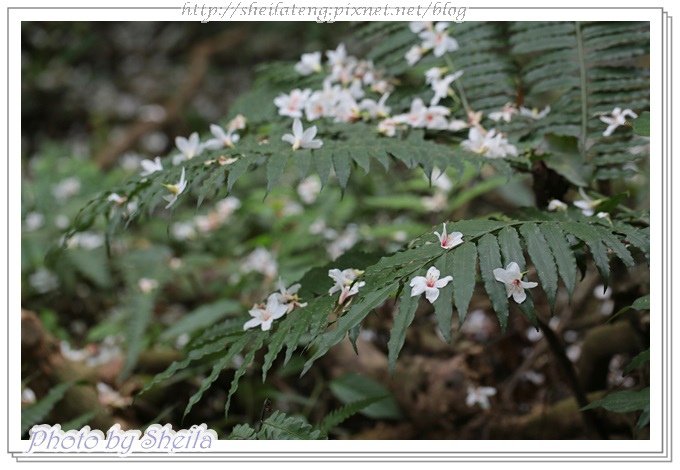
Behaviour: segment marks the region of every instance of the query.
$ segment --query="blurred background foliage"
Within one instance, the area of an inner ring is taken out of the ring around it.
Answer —
[[[111,188],[140,171],[139,160],[165,154],[174,146],[174,136],[191,134],[226,116],[234,100],[249,88],[259,67],[268,61],[296,61],[303,52],[331,49],[344,40],[354,54],[350,27],[344,24],[288,23],[22,23],[22,402],[35,421],[107,427],[116,422],[137,429],[154,422],[169,422],[176,426],[205,422],[224,436],[238,423],[249,423],[258,429],[273,412],[292,413],[315,425],[340,406],[365,401],[358,414],[329,430],[332,436],[369,439],[528,438],[587,438],[565,378],[552,363],[544,340],[520,315],[513,315],[507,332],[499,331],[486,296],[474,296],[466,325],[455,324],[452,344],[441,342],[432,311],[421,307],[409,332],[397,376],[387,376],[386,349],[393,305],[380,307],[360,335],[358,357],[346,342],[300,379],[304,357],[295,356],[283,367],[278,361],[264,384],[256,367],[244,377],[227,421],[222,414],[231,374],[222,374],[201,403],[182,421],[183,406],[211,370],[200,366],[178,373],[160,387],[134,398],[151,377],[182,357],[182,349],[198,333],[224,320],[240,326],[247,308],[275,289],[279,276],[287,284],[344,253],[391,251],[445,219],[454,220],[534,204],[528,177],[519,175],[508,182],[491,173],[444,175],[431,186],[421,170],[371,171],[370,177],[356,173],[344,193],[332,182],[322,191],[314,177],[301,183],[295,174],[266,197],[263,172],[248,174],[227,199],[198,208],[186,203],[174,211],[162,211],[140,224],[134,223],[112,236],[101,221],[73,239],[62,257],[47,256],[81,208],[100,190]],[[636,387],[646,381],[644,368],[623,372],[627,363],[644,348],[647,314],[626,310],[613,325],[607,319],[645,293],[646,272],[615,271],[611,289],[604,292],[593,267],[584,267],[585,277],[570,309],[563,298],[553,323],[575,364],[588,369],[583,388],[602,396],[601,390]],[[466,404],[469,383],[497,387],[491,411]],[[618,414],[610,418],[616,437],[640,437],[633,417]],[[644,172],[621,183],[644,209],[647,194]],[[616,327],[617,341],[600,341],[611,334]],[[244,359],[236,356],[233,369]]]

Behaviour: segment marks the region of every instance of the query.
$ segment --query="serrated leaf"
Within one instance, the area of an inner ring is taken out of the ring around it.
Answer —
[[[25,433],[33,426],[41,423],[53,409],[56,404],[60,402],[68,390],[73,386],[73,382],[65,382],[57,385],[50,389],[46,396],[35,403],[21,410],[21,435]]]
[[[375,397],[371,397],[349,403],[329,413],[323,420],[318,427],[323,434],[328,434],[331,430],[339,425],[350,417],[363,410],[369,406],[385,398],[381,396],[377,396]]]
[[[453,287],[455,280],[439,290],[439,295],[434,304],[435,315],[439,329],[446,342],[450,343],[451,339],[451,331],[452,313],[453,307],[452,303]],[[435,266],[440,272],[440,279],[450,275],[453,271],[453,255],[450,249],[435,262]]]
[[[493,308],[496,313],[498,319],[502,330],[506,330],[509,314],[509,306],[506,291],[502,284],[496,280],[493,274],[493,270],[502,266],[500,251],[495,235],[487,234],[478,241],[478,247],[480,270],[484,285],[492,303]]]
[[[411,296],[409,287],[405,285],[400,298],[397,312],[395,316],[393,326],[390,332],[390,338],[388,342],[388,361],[390,373],[393,373],[396,367],[396,362],[400,352],[404,344],[407,330],[411,323],[413,322],[418,305],[420,296]]]
[[[557,272],[555,262],[545,239],[535,223],[526,223],[519,228],[526,243],[527,250],[536,269],[541,282],[541,286],[546,293],[552,309],[555,302],[557,287]]]
[[[549,222],[547,223],[542,223],[539,227],[551,251],[557,265],[559,274],[563,281],[567,290],[571,296],[575,287],[577,270],[576,260],[570,246],[558,224]]]
[[[199,402],[203,395],[217,379],[220,373],[230,365],[235,355],[240,353],[248,341],[249,338],[247,334],[243,334],[241,338],[232,344],[227,352],[214,363],[212,370],[209,376],[201,382],[199,389],[191,396],[183,414],[183,420],[191,410],[195,404]]]
[[[338,182],[343,190],[346,188],[349,177],[351,170],[351,163],[350,156],[344,151],[335,151],[332,157],[333,165]]]
[[[270,155],[267,161],[266,169],[267,187],[268,194],[277,183],[284,171],[290,155],[287,151]]]
[[[178,372],[188,367],[193,362],[199,360],[208,355],[216,353],[224,349],[229,342],[231,338],[222,338],[213,342],[200,347],[189,352],[188,356],[184,360],[174,362],[164,371],[156,375],[139,393],[140,395],[145,393],[158,384],[170,378]]]
[[[458,312],[460,324],[463,323],[466,317],[469,304],[473,294],[476,282],[477,260],[477,248],[475,244],[471,242],[466,242],[461,245],[453,249],[453,262],[452,266],[453,286],[453,292],[455,305]]]
[[[603,227],[593,227],[600,235],[605,245],[613,251],[623,262],[626,266],[631,267],[635,266],[635,262],[630,253],[623,243],[607,229]]]
[[[160,337],[161,340],[167,340],[184,334],[188,334],[200,329],[214,324],[228,314],[237,312],[241,307],[240,303],[228,299],[224,299],[210,304],[204,305],[183,316],[180,320],[162,333]]]
[[[336,327],[320,336],[315,343],[317,350],[313,356],[307,361],[301,375],[306,373],[314,362],[325,354],[333,346],[337,344],[343,339],[350,329],[357,325],[375,308],[381,305],[392,293],[398,286],[398,282],[396,282],[366,293],[351,306],[348,312],[341,316],[336,323]]]
[[[244,356],[244,360],[235,372],[228,392],[227,399],[225,403],[224,412],[225,417],[227,417],[231,402],[232,397],[238,388],[239,382],[242,376],[246,373],[247,369],[252,363],[257,352],[262,346],[266,336],[265,332],[260,331],[255,334],[255,338],[250,346],[248,353]],[[249,334],[244,337],[248,338]]]
[[[502,229],[497,235],[498,241],[504,261],[504,266],[506,266],[513,261],[517,263],[521,271],[525,271],[526,265],[523,251],[519,237],[516,230],[512,227],[509,226]]]
[[[587,224],[574,222],[566,222],[562,225],[567,231],[579,239],[586,243],[589,248],[596,266],[604,282],[605,288],[608,284],[609,276],[609,260],[606,248],[601,241],[597,231]]]

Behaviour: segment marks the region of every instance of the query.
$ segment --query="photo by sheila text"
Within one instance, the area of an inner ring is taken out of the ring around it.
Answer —
[[[33,426],[29,433],[28,453],[40,452],[45,453],[73,453],[104,452],[113,453],[124,456],[132,452],[159,453],[192,452],[209,450],[218,437],[215,431],[207,428],[207,424],[195,425],[189,429],[173,430],[170,424],[163,425],[155,424],[150,425],[143,434],[140,430],[122,430],[118,424],[111,427],[105,434],[99,430],[91,430],[88,425],[79,430],[63,431],[58,423],[52,426],[44,424]]]

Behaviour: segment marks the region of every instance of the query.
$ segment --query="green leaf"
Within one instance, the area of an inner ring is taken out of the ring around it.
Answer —
[[[289,333],[295,321],[301,322],[299,311],[294,311],[287,314],[285,319],[278,324],[275,331],[271,335],[269,339],[267,352],[265,355],[264,362],[262,368],[262,381],[265,382],[267,374],[277,356],[283,348]]]
[[[174,362],[164,371],[156,375],[139,393],[140,395],[145,393],[152,388],[162,382],[170,378],[180,371],[188,367],[193,362],[199,360],[208,355],[216,353],[224,349],[230,340],[230,338],[220,338],[220,339],[202,346],[189,352],[188,356],[184,360]]]
[[[267,335],[262,331],[255,333],[255,338],[252,342],[251,348],[245,356],[243,361],[236,371],[232,380],[231,383],[224,409],[224,414],[227,418],[231,402],[231,400],[238,387],[239,382],[241,378],[246,372],[248,368],[252,363],[257,352],[262,346]],[[251,335],[245,335],[245,337],[249,337]]]
[[[509,306],[506,291],[502,283],[498,282],[493,275],[493,270],[502,267],[501,258],[498,243],[495,236],[490,234],[486,234],[479,240],[478,247],[480,270],[485,288],[491,300],[493,308],[496,313],[498,319],[502,330],[506,330],[509,314]]]
[[[333,395],[345,404],[352,403],[370,398],[384,397],[375,403],[363,409],[361,413],[370,418],[375,419],[398,419],[402,416],[400,411],[398,405],[388,390],[381,384],[370,378],[354,373],[348,373],[330,382],[329,386]]]
[[[317,349],[315,353],[306,363],[302,373],[303,376],[316,360],[326,354],[331,347],[337,344],[343,339],[350,329],[357,325],[375,308],[381,305],[394,291],[398,286],[398,281],[376,290],[370,291],[363,295],[356,303],[351,306],[348,312],[341,316],[337,322],[335,329],[329,331],[325,333],[315,342]]]
[[[346,188],[349,177],[351,170],[351,162],[350,157],[347,152],[341,151],[337,151],[333,153],[332,158],[336,176],[340,185],[343,190]]]
[[[596,266],[603,280],[606,288],[609,278],[609,261],[606,249],[604,245],[601,241],[600,236],[596,230],[591,226],[583,223],[571,222],[566,222],[562,225],[567,231],[584,242],[589,248]]]
[[[282,152],[280,153],[275,153],[269,156],[266,167],[267,187],[268,194],[277,183],[284,171],[287,163],[290,156],[290,152]]]
[[[387,397],[382,396],[377,396],[375,397],[371,397],[349,403],[333,411],[326,416],[324,418],[318,427],[323,434],[326,434],[350,417],[363,410],[369,406]]]
[[[206,327],[213,325],[226,316],[226,315],[238,312],[241,308],[240,303],[228,299],[224,299],[213,303],[202,306],[185,315],[176,323],[163,332],[160,336],[160,340],[167,340],[178,337],[183,334],[189,334]]]
[[[316,430],[301,416],[288,416],[276,410],[272,415],[262,422],[262,426],[257,434],[257,439],[266,440],[312,440],[319,439],[321,434],[321,430]]]
[[[649,310],[650,308],[650,298],[649,294],[639,298],[635,300],[631,306],[633,308],[637,310]]]
[[[134,293],[126,306],[128,319],[126,340],[127,344],[127,353],[124,365],[120,375],[121,380],[127,378],[132,372],[137,362],[139,356],[146,344],[145,334],[147,327],[151,320],[156,297],[152,294]]]
[[[453,309],[452,300],[454,280],[438,291],[439,295],[437,299],[434,303],[435,316],[437,320],[438,326],[446,342],[450,343],[451,339],[451,326]],[[440,278],[443,278],[453,273],[453,255],[450,250],[438,259],[435,265],[440,272]]]
[[[576,282],[577,266],[574,254],[562,231],[557,223],[549,222],[547,223],[542,223],[539,227],[553,255],[558,268],[559,273],[570,296],[572,295]]]
[[[603,227],[592,227],[599,233],[604,244],[608,247],[623,261],[626,266],[631,267],[635,266],[635,262],[630,253],[623,243],[618,238],[607,229]]]
[[[628,374],[634,370],[639,368],[643,365],[649,362],[650,358],[650,350],[648,349],[639,354],[634,358],[631,361],[624,369],[623,372],[624,374]]]
[[[400,298],[397,312],[395,316],[393,326],[390,333],[390,338],[388,342],[388,360],[390,373],[393,373],[396,367],[396,362],[405,341],[406,333],[407,329],[414,320],[419,301],[420,296],[411,296],[409,287],[405,285]]]
[[[453,264],[452,269],[454,296],[455,305],[459,316],[460,324],[462,324],[466,317],[469,304],[473,294],[476,282],[477,260],[477,248],[475,244],[471,242],[466,242],[461,245],[453,249]]]
[[[516,262],[522,272],[525,271],[526,265],[523,251],[519,237],[516,230],[512,227],[509,226],[502,229],[498,234],[498,241],[504,261],[504,266],[507,266],[511,262]]]
[[[199,402],[203,395],[217,379],[220,373],[230,365],[235,355],[240,353],[248,341],[249,338],[247,334],[243,334],[241,338],[232,344],[227,353],[220,358],[214,364],[211,372],[209,376],[201,382],[199,389],[191,396],[183,414],[183,420],[191,410],[195,404]]]
[[[633,121],[633,130],[637,135],[650,137],[650,114],[648,111],[644,111],[636,120]]]
[[[648,387],[638,391],[622,391],[612,393],[599,400],[594,401],[582,409],[586,410],[600,407],[612,412],[621,413],[625,413],[642,410],[649,406],[649,389]]]
[[[554,306],[557,289],[557,283],[558,279],[556,266],[548,245],[538,227],[535,223],[527,223],[520,226],[520,231],[525,240],[528,252],[536,269],[541,283],[541,287],[545,291],[552,309]]]
[[[35,403],[21,410],[21,435],[25,433],[33,426],[42,422],[52,410],[56,404],[60,402],[68,390],[73,386],[73,382],[63,382],[50,389],[47,395]]]
[[[73,419],[61,424],[62,431],[79,430],[93,419],[97,415],[97,411],[91,411],[80,415]]]

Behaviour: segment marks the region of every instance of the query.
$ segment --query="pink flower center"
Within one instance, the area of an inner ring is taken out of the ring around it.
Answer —
[[[428,278],[426,281],[426,286],[431,288],[434,287],[435,287],[436,280],[431,278]]]
[[[516,287],[520,287],[520,281],[521,283],[520,279],[516,279],[512,281],[512,284]]]

